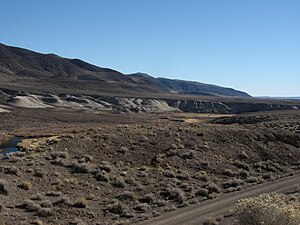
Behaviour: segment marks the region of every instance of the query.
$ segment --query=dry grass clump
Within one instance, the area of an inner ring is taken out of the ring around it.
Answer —
[[[44,225],[43,221],[41,220],[37,219],[35,220],[30,224],[37,225]]]
[[[78,184],[79,183],[77,179],[73,177],[68,177],[70,178],[65,178],[64,180],[67,184],[74,185]]]
[[[24,190],[31,190],[32,189],[32,185],[31,182],[26,181],[17,186],[20,188]]]
[[[273,194],[264,194],[257,197],[252,197],[240,200],[236,203],[235,208],[235,213],[238,219],[240,225],[260,225],[262,224],[267,225],[300,225],[300,207],[299,203],[292,202],[288,202],[283,195]]]

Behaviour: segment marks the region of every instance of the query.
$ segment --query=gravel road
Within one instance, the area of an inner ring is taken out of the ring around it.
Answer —
[[[220,215],[224,215],[228,214],[238,200],[252,196],[258,195],[264,193],[276,192],[281,193],[285,192],[300,184],[300,175],[299,173],[291,177],[288,177],[254,186],[253,187],[236,192],[225,194],[216,199],[204,202],[184,208],[176,210],[158,217],[149,220],[140,224],[147,225],[198,225],[206,219],[212,217]]]

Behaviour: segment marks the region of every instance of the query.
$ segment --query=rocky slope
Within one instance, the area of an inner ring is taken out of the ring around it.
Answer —
[[[15,91],[4,89],[3,88],[0,94],[3,105],[0,105],[0,112],[9,112],[9,107],[34,108],[64,108],[88,110],[98,111],[102,111],[106,110],[124,112],[122,113],[137,112],[182,112],[205,113],[230,114],[237,113],[279,110],[296,110],[300,108],[300,101],[288,102],[277,101],[271,102],[253,101],[243,102],[237,100],[225,101],[221,99],[202,100],[196,99],[181,99],[159,98],[126,97],[116,97],[92,95],[81,95],[61,94],[57,95],[50,93],[32,93]]]

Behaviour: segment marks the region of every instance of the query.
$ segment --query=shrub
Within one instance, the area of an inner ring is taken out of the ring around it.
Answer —
[[[88,206],[88,201],[84,198],[78,198],[73,205],[74,207],[81,208],[87,208]]]
[[[55,206],[62,207],[66,207],[74,205],[73,204],[73,202],[66,196],[62,196],[62,197],[57,200],[57,201],[52,204]]]
[[[263,179],[268,180],[272,179],[272,177],[273,179],[272,174],[268,173],[264,173],[262,176]]]
[[[48,193],[47,191],[45,195],[47,196],[56,197],[61,195],[63,193],[59,191],[48,191]]]
[[[258,182],[258,178],[254,177],[255,176],[251,176],[249,177],[248,177],[246,181],[249,183],[257,183]]]
[[[184,192],[179,189],[175,188],[171,188],[173,189],[167,189],[163,191],[160,193],[165,199],[172,200],[176,202],[181,203],[184,201],[185,197]]]
[[[215,183],[212,183],[208,184],[207,188],[209,191],[209,193],[221,193],[221,190],[219,186],[218,187]]]
[[[122,188],[126,187],[126,185],[125,181],[123,177],[117,177],[116,179],[115,177],[115,181],[114,179],[111,184],[115,187],[118,188]]]
[[[207,197],[209,193],[209,191],[208,190],[204,188],[201,188],[197,190],[195,194],[198,198],[198,196],[204,197]]]
[[[42,208],[52,208],[53,206],[52,202],[48,200],[45,200],[41,202],[40,205]]]
[[[248,154],[244,151],[243,151],[238,154],[238,155],[240,159],[248,159],[249,158]]]
[[[128,148],[127,148],[124,146],[120,147],[122,148],[117,149],[117,152],[124,154],[127,152],[128,152]]]
[[[42,207],[38,204],[37,204],[30,200],[26,200],[24,201],[20,204],[15,207],[23,209],[29,212],[36,212],[40,210],[41,208]]]
[[[1,179],[0,180],[0,194],[4,195],[8,195],[8,193],[9,193],[7,188],[8,184],[5,180]]]
[[[45,217],[53,215],[54,212],[53,211],[51,208],[41,208],[37,211],[37,215],[43,217]]]
[[[99,167],[99,169],[109,173],[112,171],[112,166],[108,164],[100,164]]]
[[[244,182],[242,180],[238,179],[231,179],[233,180],[229,180],[222,183],[222,186],[226,189],[230,187],[237,187],[243,184]]]
[[[203,223],[203,225],[218,225],[218,223],[215,219],[210,218],[206,219]]]
[[[251,169],[250,166],[246,163],[242,162],[238,160],[237,160],[232,164],[235,166],[240,169],[244,169],[248,171],[252,170]]]
[[[71,168],[73,173],[87,173],[91,172],[92,168],[91,170],[91,166],[87,163],[79,163],[75,161],[71,163],[70,168]]]
[[[68,158],[69,156],[67,152],[63,151],[58,151],[60,152],[52,152],[50,155],[51,157],[55,159],[58,158]]]
[[[9,174],[18,176],[20,174],[20,170],[15,166],[10,166],[12,167],[8,167],[4,168],[4,172],[5,174]]]
[[[206,168],[210,166],[210,162],[206,160],[207,161],[200,161],[200,165],[201,167],[205,167]]]
[[[150,207],[147,203],[141,203],[137,204],[134,208],[134,210],[139,212],[142,213],[146,212]]]
[[[125,213],[127,209],[128,208],[119,202],[114,202],[116,203],[110,204],[104,209],[104,210],[114,214],[117,214],[121,215]]]
[[[243,169],[240,169],[239,172],[240,177],[244,179],[245,179],[250,176],[249,172]]]
[[[178,150],[176,149],[168,149],[165,153],[167,157],[176,156],[178,154]]]
[[[97,172],[96,176],[95,176],[98,181],[107,182],[111,179],[110,178],[108,174],[106,172],[102,171],[98,173]]]
[[[152,194],[148,194],[146,195],[142,198],[138,200],[143,203],[147,203],[151,205],[152,204],[156,201],[156,199],[154,195]]]
[[[45,175],[45,173],[43,172],[44,171],[38,170],[34,172],[34,176],[38,177],[39,178],[43,178]]]
[[[225,176],[234,177],[235,175],[235,173],[230,169],[225,169],[223,173]]]
[[[193,177],[200,180],[204,182],[208,182],[209,180],[209,176],[208,176],[206,171],[200,171],[196,173]]]
[[[41,193],[35,193],[37,194],[33,194],[30,198],[32,200],[38,200],[38,201],[42,200],[43,197]]]
[[[125,191],[115,197],[117,198],[117,199],[121,201],[134,201],[136,198],[135,194],[133,192],[127,191]]]
[[[257,197],[252,197],[240,200],[236,203],[235,208],[235,213],[238,219],[239,223],[243,225],[262,225],[260,224],[269,225],[299,225],[300,221],[300,210],[299,203],[297,205],[287,202],[283,195],[273,194],[264,194]]]
[[[195,151],[191,150],[188,151],[181,154],[181,158],[186,159],[193,159],[195,156]],[[206,167],[209,165],[207,164],[205,167]]]
[[[173,171],[165,170],[163,173],[164,176],[168,178],[174,178],[176,175]]]

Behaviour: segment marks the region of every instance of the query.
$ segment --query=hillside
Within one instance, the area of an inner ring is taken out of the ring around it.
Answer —
[[[163,78],[154,78],[146,74],[139,73],[127,75],[112,69],[99,67],[88,63],[79,59],[74,59],[64,58],[54,54],[43,54],[25,49],[0,44],[0,88],[5,88],[24,91],[44,92],[43,91],[58,93],[116,95],[129,95],[133,96],[154,95],[171,95],[174,93],[181,93],[194,95],[217,96],[251,97],[248,94],[229,88],[189,81],[174,80]]]
[[[123,93],[150,92],[148,93],[156,92],[160,93],[167,92],[156,83],[141,79],[137,80],[114,70],[95,66],[81,60],[64,58],[53,54],[43,54],[20,48],[12,47],[0,44],[0,79],[2,88],[11,88],[30,91],[74,92],[79,93],[83,92],[98,93]]]

